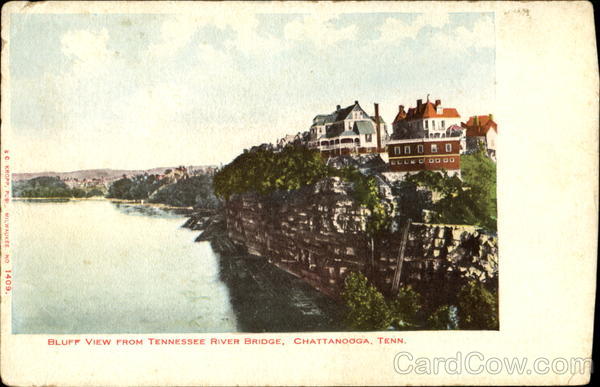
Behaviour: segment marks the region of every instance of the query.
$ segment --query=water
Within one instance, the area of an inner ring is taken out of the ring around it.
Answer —
[[[106,201],[32,202],[16,201],[11,206],[11,232],[13,236],[14,283],[13,298],[13,332],[30,334],[115,333],[156,333],[231,332],[237,330],[236,318],[231,306],[228,287],[219,279],[219,259],[213,252],[208,242],[193,243],[197,233],[180,227],[185,218],[154,208],[111,203]]]

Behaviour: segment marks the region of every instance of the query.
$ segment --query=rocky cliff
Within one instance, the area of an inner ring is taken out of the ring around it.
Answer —
[[[247,194],[234,196],[225,205],[225,217],[228,236],[235,244],[246,248],[249,253],[260,256],[279,267],[302,278],[318,289],[334,297],[340,296],[345,275],[353,271],[367,272],[382,291],[389,293],[397,265],[404,226],[397,227],[398,231],[385,234],[378,238],[372,252],[370,239],[364,231],[369,213],[354,200],[351,194],[352,186],[338,178],[327,178],[315,184],[296,191],[266,195]],[[434,297],[441,302],[450,301],[463,280],[471,278],[494,285],[497,281],[497,238],[473,226],[412,223],[409,228],[400,280],[402,284],[410,284],[428,298]]]

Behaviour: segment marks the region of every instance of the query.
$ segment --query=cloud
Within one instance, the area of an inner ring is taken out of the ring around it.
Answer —
[[[110,35],[106,29],[102,29],[101,31],[97,32],[86,30],[71,30],[66,32],[61,39],[61,49],[64,54],[73,61],[73,71],[80,74],[87,72],[94,72],[103,68],[113,57],[113,53],[108,49],[107,44]]]
[[[495,38],[494,21],[490,16],[486,16],[476,21],[471,29],[461,26],[457,27],[448,32],[439,32],[431,36],[431,43],[435,46],[457,52],[462,52],[469,48],[477,47],[484,48],[494,47],[495,43]]]
[[[337,28],[333,22],[335,17],[327,15],[314,14],[305,16],[301,19],[297,19],[290,22],[284,27],[284,35],[286,39],[298,41],[306,40],[311,42],[318,48],[326,48],[341,41],[356,39],[357,29],[356,25],[352,25],[340,28]]]
[[[222,82],[225,80],[230,80],[239,81],[242,77],[231,55],[222,50],[219,50],[208,44],[200,43],[195,48],[197,59],[197,64],[199,67],[199,71],[195,74],[195,78],[204,82]]]
[[[240,19],[234,20],[229,19],[223,21],[222,25],[229,27],[234,31],[235,37],[227,42],[226,46],[230,48],[234,48],[243,53],[248,54],[259,55],[265,53],[271,53],[283,50],[286,46],[283,40],[270,34],[262,34],[258,32],[259,22],[253,14],[244,15],[240,15]]]
[[[428,27],[439,29],[449,24],[449,15],[446,13],[427,13],[425,14],[420,14],[410,22],[407,22],[397,18],[387,18],[381,26],[380,29],[380,35],[376,42],[383,43],[399,43],[406,39],[415,39],[419,33],[423,28]]]
[[[27,169],[36,170],[42,168],[66,169],[103,166],[122,167],[225,160],[243,148],[305,129],[314,114],[327,111],[334,106],[358,99],[369,108],[372,101],[378,101],[387,122],[394,118],[398,103],[407,104],[430,93],[464,114],[493,112],[493,107],[488,107],[494,95],[492,50],[481,51],[477,57],[453,55],[468,46],[494,46],[493,18],[452,17],[451,25],[446,14],[405,15],[406,19],[366,14],[350,24],[342,23],[331,15],[289,15],[273,20],[247,9],[233,12],[216,12],[199,16],[188,15],[130,16],[138,34],[118,33],[112,22],[102,26],[89,25],[87,30],[50,23],[52,41],[60,43],[60,49],[53,50],[34,34],[26,41],[31,52],[48,51],[47,55],[22,58],[39,62],[24,78],[13,77],[13,101],[11,121],[21,137],[52,139],[47,162],[32,161]],[[313,55],[320,48],[330,53],[345,42],[352,42],[360,52],[344,50],[335,52],[336,60],[332,62],[331,55]],[[373,39],[388,42],[377,50],[380,62],[378,66],[370,66]],[[393,48],[409,42],[405,39],[418,39],[420,49],[406,56],[412,45],[407,43],[402,50]],[[286,55],[268,55],[283,49]],[[46,30],[34,24],[29,30]],[[471,20],[461,28],[462,20]],[[69,150],[60,147],[62,141]]]
[[[148,50],[151,55],[159,57],[168,57],[175,54],[189,43],[196,32],[204,26],[215,22],[209,15],[202,16],[176,15],[168,18],[162,23],[160,33],[160,41],[149,46]]]
[[[263,52],[272,52],[281,49],[283,45],[281,40],[271,35],[262,34],[258,32],[259,23],[254,14],[237,15],[235,19],[219,13],[213,13],[199,16],[181,15],[171,17],[164,21],[161,27],[160,41],[151,45],[148,50],[151,56],[163,58],[174,55],[191,42],[194,35],[199,29],[208,26],[213,26],[221,30],[231,29],[234,33],[235,37],[226,41],[225,46],[230,49],[234,49],[247,54],[255,54]]]

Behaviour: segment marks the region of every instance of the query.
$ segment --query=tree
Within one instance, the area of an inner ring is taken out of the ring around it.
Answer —
[[[423,210],[428,210],[432,209],[432,193],[428,190],[418,189],[418,185],[411,181],[402,180],[397,182],[393,186],[393,190],[396,203],[396,208],[399,219],[399,223],[404,223],[407,219],[411,219],[416,222],[423,222],[424,213]]]
[[[87,192],[86,197],[104,196],[104,194],[101,189],[96,188],[94,188]]]
[[[421,171],[407,178],[407,182],[419,185],[441,194],[442,198],[431,206],[434,213],[432,221],[441,223],[464,224],[478,225],[489,230],[496,231],[497,208],[496,203],[496,165],[485,154],[485,150],[481,149],[472,155],[465,155],[461,157],[463,181],[455,176],[450,177],[446,172]]]
[[[220,202],[214,194],[212,186],[212,178],[207,175],[197,175],[189,178],[180,180],[176,183],[165,186],[158,190],[150,197],[150,201],[156,203],[162,203],[177,206],[193,206],[206,209],[213,209],[219,206]]]
[[[110,185],[107,196],[109,198],[131,199],[129,192],[133,185],[132,180],[126,177],[124,177],[118,180],[117,180]]]
[[[465,185],[470,188],[466,193],[471,204],[475,215],[480,219],[480,225],[491,230],[497,230],[497,195],[496,172],[496,165],[487,155],[485,148],[480,144],[478,151],[472,154],[463,156],[461,162],[462,177]]]
[[[31,197],[48,198],[53,197],[68,198],[73,196],[73,192],[59,177],[49,176],[42,176],[23,181],[14,182],[12,189],[14,197]]]
[[[431,329],[438,330],[458,329],[457,312],[456,307],[447,305],[443,305],[438,308],[431,314],[427,320],[427,327]]]
[[[216,195],[227,200],[231,195],[249,192],[255,192],[261,194],[266,194],[278,190],[295,190],[307,185],[312,184],[327,175],[327,168],[319,152],[302,147],[287,146],[281,151],[277,153],[269,149],[258,149],[245,152],[240,155],[229,164],[219,170],[214,176],[214,190]]]
[[[395,325],[400,328],[410,328],[418,325],[418,314],[422,307],[421,296],[409,285],[400,288],[398,293],[391,303],[391,308],[394,318]]]
[[[72,196],[76,198],[83,198],[86,196],[86,192],[82,189],[78,188],[74,188],[70,191],[72,191]]]
[[[464,285],[459,292],[458,297],[458,317],[460,329],[485,330],[496,330],[499,328],[498,317],[498,305],[497,294],[490,291],[481,283],[477,281],[471,280]]]
[[[160,180],[157,175],[140,174],[142,175],[137,175],[130,179],[131,178],[124,177],[112,183],[108,190],[107,198],[117,198],[131,200],[139,200],[148,199],[150,195],[162,186],[167,183],[167,179]]]
[[[368,280],[362,273],[350,273],[345,280],[345,288],[342,294],[343,298],[348,309],[347,318],[348,324],[355,329],[364,330],[384,330],[389,328],[393,321],[392,312],[386,302],[384,297],[373,285],[369,284]]]

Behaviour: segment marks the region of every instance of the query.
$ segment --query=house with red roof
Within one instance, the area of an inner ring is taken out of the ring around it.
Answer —
[[[401,139],[421,137],[422,138],[441,138],[446,137],[446,130],[454,125],[460,126],[460,116],[455,108],[443,107],[440,99],[431,102],[428,97],[424,104],[422,98],[416,101],[416,106],[409,108],[406,112],[403,105],[399,105],[399,110],[392,124],[393,130],[392,139]]]
[[[484,146],[488,155],[492,160],[496,161],[496,145],[498,129],[492,114],[473,116],[465,123],[461,123],[461,125],[466,131],[466,141],[467,153],[472,153],[478,150],[480,145]]]
[[[387,145],[390,171],[405,175],[411,172],[417,172],[423,170],[446,170],[449,174],[460,176],[460,156],[466,148],[465,139],[465,131],[460,125],[460,116],[456,108],[444,107],[439,99],[432,103],[428,97],[425,103],[420,99],[416,101],[416,106],[405,110],[403,105],[399,105],[399,110],[392,124],[393,132]]]

